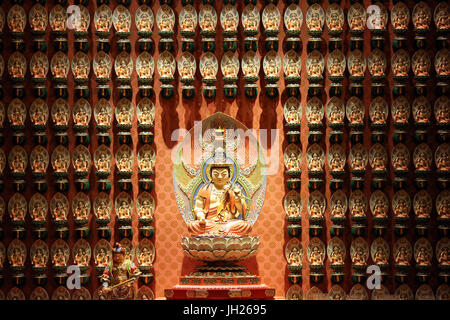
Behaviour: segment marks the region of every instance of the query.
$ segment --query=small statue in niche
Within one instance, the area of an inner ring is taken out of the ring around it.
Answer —
[[[365,110],[365,108],[362,101],[357,97],[356,96],[352,96],[347,102],[346,109],[346,115],[351,125],[356,126],[360,126],[364,124]]]
[[[334,237],[329,241],[327,249],[328,258],[332,267],[344,266],[345,255],[346,253],[345,245],[341,239],[337,237]]]
[[[173,30],[175,23],[175,15],[171,7],[165,4],[160,7],[160,8],[157,13],[156,18],[159,30],[164,33],[169,33],[173,32]]]
[[[253,78],[258,79],[258,76],[260,68],[260,60],[258,56],[255,52],[251,51],[247,51],[242,60],[242,69],[245,77],[249,79]]]
[[[367,264],[367,260],[369,256],[369,246],[366,241],[362,237],[354,239],[350,247],[350,255],[352,260],[352,264],[355,266],[364,266]]]
[[[112,64],[111,59],[109,55],[102,51],[99,51],[94,58],[93,63],[93,70],[95,75],[98,80],[108,80],[110,77],[111,72],[112,68]]]
[[[444,190],[437,196],[436,201],[436,210],[438,215],[438,219],[450,219],[450,191],[446,190]]]
[[[49,156],[47,151],[43,146],[37,145],[32,151],[30,157],[30,164],[34,175],[35,174],[39,174],[44,173],[46,172],[49,161]]]
[[[111,171],[112,157],[111,150],[104,145],[101,145],[95,152],[94,156],[94,160],[96,167],[97,171],[106,173]]]
[[[392,155],[392,159],[391,157],[392,165],[395,171],[402,172],[406,172],[408,169],[410,161],[410,154],[408,148],[403,144],[398,144],[393,148]]]
[[[26,25],[26,13],[22,6],[16,4],[11,7],[8,12],[7,19],[7,23],[9,28],[11,32],[16,33],[23,33]]]
[[[303,14],[299,6],[294,4],[291,4],[290,6],[286,8],[284,15],[284,21],[285,27],[287,32],[294,33],[297,31],[299,34],[303,20]]]
[[[154,20],[154,16],[153,12],[150,7],[144,4],[144,5],[139,6],[137,10],[136,11],[135,17],[135,21],[138,32],[151,32],[153,28]]]
[[[372,51],[371,51],[368,57],[368,66],[371,76],[376,77],[383,77],[385,76],[386,64],[386,58],[384,52],[383,53],[380,49],[376,49]]]
[[[137,300],[153,300],[155,299],[154,294],[151,289],[147,286],[141,286],[138,291],[137,296]]]
[[[390,253],[389,246],[386,241],[382,238],[377,238],[372,243],[371,250],[371,254],[373,262],[378,265],[388,265],[388,260]]]
[[[26,115],[26,106],[20,99],[16,98],[12,100],[8,106],[7,114],[9,119],[10,124],[13,129],[22,127],[25,125]]]
[[[201,56],[200,61],[199,68],[201,72],[204,81],[205,80],[215,80],[218,69],[218,63],[217,59],[214,54],[210,53],[212,52],[207,52]]]
[[[448,49],[445,48],[440,50],[436,53],[434,64],[437,76],[441,78],[445,78],[449,76],[450,74],[450,54]]]
[[[378,97],[377,97],[371,102],[369,110],[369,114],[372,124],[377,125],[384,125],[388,122],[387,121],[389,110],[389,108],[387,103],[385,99],[380,96]]]
[[[439,2],[436,6],[434,12],[434,22],[438,31],[443,32],[448,31],[450,28],[449,10],[449,6],[448,3],[444,2]]]
[[[113,110],[111,105],[108,100],[104,99],[100,99],[96,105],[95,104],[94,112],[94,116],[98,126],[110,126],[113,118]]]
[[[131,77],[133,70],[133,61],[130,56],[126,51],[122,51],[116,58],[114,64],[115,72],[119,80],[124,80],[131,79]]]
[[[441,267],[450,265],[449,254],[449,250],[450,242],[448,238],[441,238],[443,239],[439,240],[436,246],[436,257],[438,262]]]
[[[24,148],[23,148],[19,146],[14,146],[8,155],[8,158],[9,166],[13,174],[24,174],[27,166],[28,161],[27,154]]]
[[[284,106],[284,111],[285,119],[287,123],[292,125],[296,124],[300,124],[302,110],[301,109],[301,105],[299,101],[294,97],[290,97],[286,102]]]
[[[431,215],[432,209],[432,199],[429,193],[425,190],[422,190],[415,194],[413,201],[413,207],[415,214],[416,218],[423,219],[429,219]]]
[[[395,291],[394,296],[396,300],[414,300],[414,296],[412,291],[410,287],[406,284],[401,284]]]
[[[403,49],[399,49],[401,50],[396,51],[392,57],[391,62],[393,73],[394,79],[402,79],[407,77],[409,72],[410,66],[410,59],[408,53]]]
[[[416,170],[419,171],[427,172],[431,170],[431,166],[433,161],[433,157],[431,149],[429,145],[424,143],[421,144],[415,148],[413,156],[413,160]]]
[[[371,9],[374,10],[370,12],[367,23],[371,27],[372,31],[385,31],[386,29],[388,18],[388,12],[386,8],[381,2],[378,2],[373,5],[378,9]]]
[[[436,150],[435,155],[435,161],[437,170],[442,172],[446,172],[450,171],[450,145],[446,143],[440,145],[439,146]]]
[[[88,31],[90,25],[91,19],[91,17],[89,11],[85,6],[81,5],[79,5],[80,11],[80,19],[78,23],[75,23],[74,29],[75,33],[75,35],[80,34],[86,34]]]
[[[54,125],[60,127],[64,127],[68,125],[69,121],[70,109],[67,102],[63,99],[61,98],[56,100],[52,106],[51,110],[51,114]]]
[[[270,4],[266,6],[265,6],[263,11],[262,14],[262,19],[264,27],[266,31],[271,30],[275,31],[279,30],[280,20],[281,22],[281,17],[280,13],[278,9],[275,5],[271,4]]]
[[[324,243],[318,238],[312,238],[309,243],[307,247],[307,256],[311,266],[322,266],[325,256],[325,252],[326,252]]]
[[[49,17],[49,19],[50,25],[53,31],[66,31],[66,22],[68,19],[67,15],[67,11],[60,5],[55,5],[50,12]]]
[[[68,263],[70,253],[69,245],[68,247],[68,243],[61,239],[57,239],[53,244],[51,248],[51,253],[52,263],[54,267],[66,267]]]
[[[428,100],[424,96],[420,96],[413,101],[412,108],[412,113],[416,124],[429,124],[431,120],[431,115],[432,113],[431,106]]]
[[[385,171],[387,170],[386,166],[387,166],[388,157],[386,149],[380,144],[378,143],[373,145],[369,153],[369,160],[373,171]]]
[[[318,4],[316,3],[310,6],[309,5],[306,15],[306,21],[307,27],[310,32],[322,32],[324,22],[325,18],[325,14],[323,8]]]
[[[431,11],[427,3],[421,1],[415,5],[413,9],[412,16],[412,20],[414,28],[417,31],[427,31],[429,28],[431,23],[432,15]]]
[[[334,3],[328,7],[326,14],[326,18],[328,29],[333,33],[338,33],[343,31],[344,23],[344,13],[342,9],[338,4]]]
[[[178,61],[178,71],[182,81],[194,81],[196,66],[195,58],[191,53],[187,52],[183,52]]]
[[[96,267],[106,267],[110,262],[112,258],[112,248],[108,241],[104,239],[100,239],[96,244],[94,248],[94,258]]]
[[[66,221],[67,219],[69,208],[69,203],[67,197],[61,193],[56,193],[53,197],[50,202],[50,210],[52,217],[53,220],[58,221]]]
[[[350,74],[350,79],[362,79],[366,70],[366,60],[364,57],[363,53],[358,49],[357,49],[350,52],[347,59],[348,69],[348,70]]]
[[[239,15],[237,10],[233,5],[229,4],[228,4],[226,5],[225,5],[221,13],[220,17],[222,28],[225,32],[233,32],[233,33],[237,32],[237,30],[239,23]]]
[[[279,78],[279,74],[281,69],[281,59],[279,55],[273,50],[272,50],[264,56],[263,63],[263,69],[265,74],[267,78]]]
[[[112,25],[112,13],[111,9],[106,5],[104,4],[97,8],[95,12],[94,17],[94,22],[95,28],[97,32],[109,32],[110,29]]]
[[[49,64],[47,56],[43,53],[39,51],[34,54],[33,55],[30,61],[30,72],[34,81],[40,81],[41,79],[45,81],[45,79],[47,75],[49,67]]]
[[[214,8],[210,5],[205,5],[200,9],[199,16],[199,25],[203,33],[204,32],[215,32],[216,27],[217,23],[217,14]]]
[[[22,194],[18,193],[15,193],[10,199],[8,203],[8,210],[9,216],[12,221],[25,221],[25,217],[27,213],[27,202],[25,198]]]
[[[84,193],[82,192],[78,192],[75,196],[72,201],[72,209],[74,216],[75,220],[87,220],[89,217],[91,206],[89,197]]]
[[[182,10],[180,11],[179,18],[180,29],[182,33],[185,33],[190,34],[195,33],[195,31],[197,24],[197,13],[195,9],[192,5],[186,5],[188,6],[183,6]]]
[[[345,168],[346,155],[344,150],[341,146],[337,144],[333,144],[329,149],[327,157],[329,166],[332,174],[343,173],[345,170],[344,166]]]
[[[401,2],[397,2],[393,7],[391,13],[391,23],[393,27],[394,31],[398,33],[407,31],[410,19],[410,15],[409,10],[405,3]]]
[[[442,96],[435,100],[434,109],[435,119],[439,125],[449,124],[450,122],[450,107],[449,109],[450,103],[450,99],[446,96]]]
[[[347,14],[347,20],[351,31],[355,33],[363,32],[365,28],[366,22],[366,11],[363,6],[359,3],[354,3],[350,8]]]
[[[7,253],[8,257],[9,265],[12,267],[16,267],[23,268],[25,263],[27,253],[27,249],[24,243],[17,239],[13,239],[15,240],[12,240],[8,247]]]
[[[47,29],[48,21],[47,12],[43,6],[41,4],[37,3],[31,8],[29,13],[28,16],[28,20],[33,31],[34,32],[45,32],[45,29]]]
[[[153,103],[150,99],[147,98],[141,99],[137,105],[137,118],[140,125],[145,125],[152,126],[154,125],[155,115],[155,107]]]
[[[140,171],[145,172],[153,172],[155,164],[155,159],[156,155],[154,149],[149,145],[145,145],[139,149],[138,154],[138,166]]]
[[[10,76],[14,79],[23,79],[25,76],[27,69],[27,61],[24,55],[18,51],[14,51],[10,56],[8,60],[8,72]]]
[[[433,290],[430,285],[426,284],[423,284],[417,289],[415,299],[418,300],[435,300],[435,296],[433,292]]]
[[[131,24],[131,15],[127,8],[126,7],[122,5],[118,5],[115,9],[112,17],[113,23],[117,33],[126,33],[130,32]]]
[[[79,239],[74,245],[72,251],[73,260],[76,265],[84,268],[89,267],[89,263],[91,256],[91,248],[89,244],[86,240],[82,239]]]
[[[321,192],[316,190],[310,194],[307,205],[309,214],[312,219],[322,219],[326,208],[326,200],[322,193]]]
[[[91,111],[91,106],[87,100],[83,99],[78,99],[80,100],[77,100],[74,106],[72,111],[74,122],[74,127],[85,128],[89,125],[91,117],[92,109]]]
[[[74,167],[76,173],[85,173],[89,172],[90,164],[91,166],[91,160],[90,162],[91,156],[89,151],[85,146],[81,145],[79,145],[74,149],[73,154],[73,159],[72,157]]]
[[[54,150],[51,157],[52,167],[53,165],[53,170],[57,173],[67,173],[69,167],[70,161],[70,154],[67,148],[61,145],[58,145]]]
[[[398,239],[394,246],[394,261],[395,265],[400,266],[409,266],[412,256],[412,247],[409,241],[405,238]]]
[[[307,101],[306,112],[306,116],[309,124],[317,125],[322,123],[323,118],[324,114],[324,108],[323,104],[319,98],[315,97],[312,98]]]
[[[324,59],[322,55],[318,50],[315,50],[309,54],[307,58],[306,65],[307,70],[308,78],[315,79],[323,78],[322,77],[322,76],[324,68]]]
[[[323,171],[324,161],[324,152],[321,146],[317,144],[314,144],[308,149],[306,157],[307,158],[308,166],[308,170],[313,172],[316,171],[320,171],[319,172]]]
[[[431,61],[429,56],[427,52],[423,49],[420,49],[414,53],[412,57],[412,69],[415,76],[420,78],[421,77],[429,77],[430,73],[431,65]]]
[[[111,216],[112,208],[112,202],[109,197],[106,193],[100,193],[96,198],[94,202],[94,212],[97,219],[102,220],[109,220]]]
[[[44,288],[40,287],[36,287],[31,294],[29,300],[37,300],[42,301],[49,300],[49,297],[47,292]]]
[[[153,244],[150,240],[146,239],[142,239],[144,240],[141,240],[138,246],[136,254],[139,265],[139,267],[151,267],[153,263],[155,255],[155,249]]]
[[[243,28],[244,28],[244,32],[248,32],[246,33],[252,32],[257,33],[260,22],[260,15],[258,10],[257,7],[252,4],[248,4],[244,9],[241,16]]]
[[[334,192],[331,197],[330,199],[331,215],[332,219],[335,218],[345,218],[348,206],[346,194],[341,190],[337,190],[339,191]]]
[[[221,70],[225,81],[234,81],[237,79],[239,70],[240,68],[240,63],[238,57],[232,52],[227,52],[222,56],[221,65]]]
[[[284,202],[284,207],[288,217],[297,217],[301,216],[302,202],[299,192],[291,191],[286,195]]]
[[[132,172],[132,167],[134,159],[133,153],[131,149],[131,148],[126,145],[122,145],[117,152],[115,157],[117,162],[116,163],[117,167],[120,172]]]
[[[127,98],[123,98],[117,103],[115,111],[117,121],[120,126],[124,126],[128,127],[132,125],[132,123],[134,115],[133,105],[131,101]]]
[[[365,288],[365,287],[360,284],[355,284],[351,289],[349,295],[348,294],[347,300],[368,300],[368,294]]]
[[[49,250],[47,245],[44,241],[40,240],[36,240],[33,244],[30,251],[30,256],[32,264],[33,269],[38,268],[42,268],[46,267],[48,260],[49,254]]]
[[[154,200],[154,198],[147,192],[143,192],[138,196],[136,205],[137,209],[137,212],[140,219],[153,219],[153,214],[155,205]]]
[[[286,149],[284,155],[284,160],[286,168],[288,172],[296,172],[301,170],[301,158],[302,156],[301,151],[298,146],[294,145],[295,144],[290,144]]]
[[[115,201],[115,208],[117,215],[119,219],[131,219],[131,213],[133,205],[133,202],[131,198],[128,193],[122,192],[117,196],[117,197]]]
[[[344,121],[345,113],[345,107],[343,102],[340,98],[333,96],[328,102],[326,107],[326,111],[328,122],[332,125],[343,125]]]
[[[58,51],[52,58],[50,64],[53,77],[57,79],[66,79],[70,67],[70,63],[68,57],[62,51]]]
[[[429,266],[431,265],[431,261],[433,254],[432,246],[430,242],[425,238],[419,238],[414,245],[414,255],[416,263],[419,266]]]
[[[439,286],[436,292],[436,299],[439,300],[446,300],[446,301],[450,300],[450,287],[446,284],[444,283]]]
[[[299,79],[301,75],[301,58],[296,51],[292,50],[289,50],[285,55],[283,59],[283,66],[286,80],[291,80],[289,79],[295,80]]]
[[[46,221],[46,219],[48,208],[48,204],[46,199],[42,194],[38,193],[36,193],[30,200],[29,205],[30,213],[32,220],[36,222],[41,221]]]
[[[176,68],[176,64],[175,59],[171,53],[166,51],[165,51],[158,57],[157,64],[158,71],[160,75],[160,78],[167,79],[173,79],[174,73]]]
[[[391,113],[393,120],[395,124],[407,124],[409,120],[410,116],[410,110],[411,108],[409,103],[406,97],[402,95],[396,98],[395,99],[392,104],[391,109]]]
[[[285,250],[285,257],[287,261],[289,266],[301,266],[303,261],[304,251],[302,245],[298,239],[294,238],[292,238],[287,244]]]
[[[335,50],[329,54],[327,60],[327,66],[330,77],[331,80],[336,79],[342,79],[344,76],[344,74],[346,66],[346,62],[344,54],[339,50]]]
[[[349,199],[350,207],[349,205],[351,217],[359,218],[364,217],[366,217],[367,204],[367,200],[365,195],[364,194],[361,190],[357,190],[353,192],[352,192]]]
[[[361,171],[361,172],[365,171],[367,166],[369,155],[367,151],[362,144],[357,144],[350,149],[349,160],[351,170],[356,172]]]
[[[53,292],[52,296],[52,300],[71,300],[70,293],[64,286],[60,286]]]
[[[389,201],[386,195],[386,194],[379,190],[376,190],[376,191],[372,193],[370,201],[370,206],[372,214],[374,218],[382,219],[386,219],[388,217],[387,215],[389,207]]]
[[[72,66],[71,64],[72,71],[75,81],[84,81],[88,80],[89,75],[90,71],[90,62],[89,58],[86,53],[82,52],[83,51],[78,51],[74,56],[72,60]]]
[[[48,107],[44,100],[43,100],[39,98],[35,100],[34,100],[30,107],[29,114],[34,127],[37,129],[38,128],[44,128],[46,125],[48,118],[49,112]]]
[[[395,218],[408,218],[411,210],[411,200],[409,194],[404,190],[400,190],[394,194],[392,202],[392,207],[393,213]]]

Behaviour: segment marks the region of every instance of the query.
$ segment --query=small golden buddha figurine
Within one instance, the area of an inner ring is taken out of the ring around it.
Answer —
[[[330,261],[332,265],[343,265],[344,263],[343,254],[341,248],[340,248],[337,246],[333,246],[333,248],[330,257]]]

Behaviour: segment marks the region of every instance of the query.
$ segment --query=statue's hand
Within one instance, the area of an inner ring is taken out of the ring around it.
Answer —
[[[102,289],[102,293],[105,294],[107,294],[111,292],[111,288],[110,287],[106,287]]]

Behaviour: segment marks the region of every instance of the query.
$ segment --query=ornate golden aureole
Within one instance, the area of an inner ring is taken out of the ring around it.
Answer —
[[[231,263],[254,256],[259,246],[259,237],[248,235],[259,214],[264,200],[266,183],[264,156],[256,138],[252,138],[246,144],[243,133],[248,132],[246,127],[229,116],[222,113],[216,113],[194,126],[178,147],[174,164],[174,189],[178,207],[191,235],[182,237],[182,247],[187,256],[207,263],[201,270],[211,270],[212,274],[201,273],[201,278],[218,277],[217,270],[230,270],[229,279],[217,280],[225,284],[235,283],[240,276],[236,271],[246,269]],[[191,150],[192,139],[202,149],[192,157]],[[193,273],[181,278],[182,284],[190,283]],[[246,271],[242,271],[249,279],[255,277]],[[261,286],[259,280],[255,280],[257,284]],[[269,298],[273,292],[267,292]],[[242,281],[246,285],[251,283]]]

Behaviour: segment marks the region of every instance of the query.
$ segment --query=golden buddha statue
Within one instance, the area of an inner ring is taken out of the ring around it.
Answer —
[[[252,225],[248,222],[239,219],[238,217],[246,212],[247,208],[246,198],[243,196],[241,188],[231,184],[230,180],[232,176],[233,165],[226,163],[214,163],[208,165],[207,170],[210,176],[211,181],[200,189],[194,201],[194,208],[195,220],[190,222],[188,226],[189,232],[197,235],[201,234],[224,235],[230,234],[239,235],[246,235],[251,231]]]

